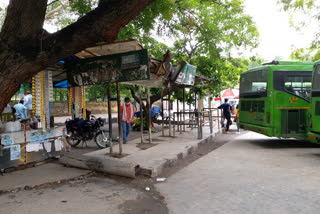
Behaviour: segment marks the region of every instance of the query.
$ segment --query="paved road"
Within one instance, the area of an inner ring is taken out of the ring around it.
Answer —
[[[281,140],[269,138],[250,132],[240,136],[238,135],[233,140],[202,158],[194,162],[185,168],[168,178],[166,182],[157,184],[156,187],[165,198],[170,214],[185,214],[189,213],[196,214],[244,214],[263,214],[308,213],[313,214],[320,213],[320,147],[316,145],[290,140]]]

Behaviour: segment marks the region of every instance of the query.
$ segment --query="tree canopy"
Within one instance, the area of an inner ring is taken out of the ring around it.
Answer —
[[[239,75],[242,71],[246,70],[248,64],[244,63],[234,63],[240,61],[232,56],[232,50],[248,48],[251,49],[256,47],[259,34],[254,22],[250,16],[244,13],[243,6],[243,1],[239,0],[214,1],[194,0],[180,0],[176,1],[166,0],[159,0],[152,4],[121,30],[118,37],[120,39],[136,38],[155,56],[161,58],[166,49],[170,49],[172,57],[177,61],[184,60],[198,67],[197,73],[213,79],[210,85],[197,90],[200,93],[209,92],[214,95],[226,87],[231,87],[238,83]],[[157,41],[157,37],[163,37],[165,42],[169,40],[172,45],[162,43]],[[156,19],[145,19],[142,17],[153,17]],[[151,14],[159,14],[156,18]],[[139,31],[135,29],[144,29]]]
[[[313,29],[316,29],[313,42],[310,46],[311,49],[314,49],[320,46],[320,30],[319,26],[320,14],[319,10],[320,6],[320,1],[318,0],[278,0],[280,4],[281,4],[283,9],[291,14],[291,24],[298,30],[304,31],[302,30],[304,30],[306,26],[308,26],[312,25]]]
[[[0,88],[0,93],[5,95],[0,98],[0,110],[4,107],[21,83],[29,79],[38,72],[71,55],[88,47],[104,42],[112,42],[117,39],[121,40],[137,38],[152,55],[160,59],[169,48],[175,61],[185,60],[198,67],[199,74],[212,78],[214,83],[205,87],[201,86],[201,91],[208,90],[214,93],[226,87],[236,84],[240,73],[247,68],[248,60],[236,58],[232,55],[233,49],[244,48],[253,48],[257,45],[258,31],[250,16],[244,13],[242,0],[99,0],[48,0],[44,1],[32,0],[28,1],[10,0],[8,8],[1,8],[0,13],[5,19],[0,34],[0,84],[4,87]],[[56,26],[58,31],[50,34],[43,28],[44,23]],[[171,41],[167,43],[158,41]]]
[[[0,92],[1,96],[0,101],[0,111],[4,108],[18,89],[21,83],[27,81],[41,70],[53,65],[60,60],[65,58],[86,48],[95,45],[100,42],[110,43],[117,39],[119,30],[127,24],[133,19],[151,3],[156,0],[100,0],[96,4],[92,4],[87,0],[74,0],[72,4],[77,10],[78,15],[75,22],[66,25],[56,32],[50,33],[43,28],[45,20],[46,14],[54,9],[49,7],[62,2],[54,0],[30,0],[26,1],[16,0],[10,0],[9,4],[6,10],[5,19],[0,32],[0,86],[1,84]],[[80,10],[80,6],[84,5],[86,9],[88,4],[92,6],[91,10]]]

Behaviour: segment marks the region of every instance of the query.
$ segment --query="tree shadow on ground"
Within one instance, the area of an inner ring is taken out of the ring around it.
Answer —
[[[261,147],[268,149],[281,149],[300,148],[309,148],[311,149],[316,148],[320,148],[320,144],[315,144],[307,141],[291,139],[284,139],[271,138],[267,139],[257,139],[239,140],[244,143],[248,143]]]

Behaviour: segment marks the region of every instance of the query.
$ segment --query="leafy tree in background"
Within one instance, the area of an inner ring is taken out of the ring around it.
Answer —
[[[320,14],[319,10],[320,6],[320,0],[279,0],[279,3],[282,5],[283,9],[291,14],[291,24],[298,30],[303,31],[306,26],[312,25],[315,30],[316,28],[316,34],[314,35],[314,39],[310,47],[297,49],[292,52],[290,58],[294,60],[311,61],[315,61],[319,59],[320,54],[317,50],[320,44],[320,30],[319,26]],[[305,19],[301,20],[297,19],[296,17],[302,17]]]
[[[313,62],[319,60],[320,60],[320,51],[315,48],[302,48],[298,49],[295,49],[290,55],[290,59],[294,60],[303,61],[309,61]]]
[[[257,44],[258,31],[250,16],[246,15],[243,10],[243,2],[238,0],[218,1],[206,1],[196,0],[190,1],[184,0],[174,1],[173,5],[171,0],[161,0],[153,4],[121,30],[118,38],[122,39],[137,38],[148,50],[153,55],[161,59],[166,49],[171,49],[171,54],[175,61],[184,60],[197,67],[197,73],[214,80],[210,84],[203,86],[197,86],[187,94],[189,102],[194,92],[201,96],[207,93],[216,95],[221,90],[228,87],[232,87],[238,83],[240,73],[248,68],[246,63],[237,63],[241,59],[233,59],[230,53],[232,49],[239,48],[254,48]],[[157,32],[158,36],[163,36],[172,42],[174,47],[168,47],[154,39],[154,32]],[[155,24],[151,19],[143,19],[143,17],[152,17],[156,10],[160,15]],[[150,100],[156,100],[160,98],[160,90],[154,90],[154,95]],[[181,93],[176,90],[173,97],[180,97]],[[137,31],[138,27],[144,29],[143,31]]]

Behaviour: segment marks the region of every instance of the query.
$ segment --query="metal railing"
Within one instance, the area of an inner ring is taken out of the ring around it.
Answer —
[[[219,131],[221,127],[221,123],[220,121],[222,113],[220,109],[216,108],[203,108],[202,112],[208,112],[209,121],[210,127],[210,133],[214,132],[213,131],[212,129],[213,123],[213,118],[217,118],[218,120],[218,127]]]
[[[176,131],[176,124],[177,126],[177,131],[179,131],[181,135],[182,134],[183,126],[187,125],[191,125],[190,126],[192,130],[195,126],[198,130],[198,139],[202,139],[203,137],[203,132],[202,127],[201,120],[203,116],[202,112],[184,112],[180,111],[182,112],[173,112],[173,137],[175,137]],[[187,124],[186,121],[182,119],[184,118],[181,116],[185,115],[186,114],[192,115],[191,119],[191,121],[189,117],[189,121]]]

